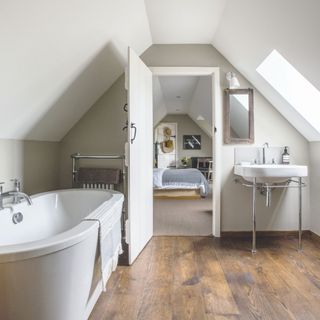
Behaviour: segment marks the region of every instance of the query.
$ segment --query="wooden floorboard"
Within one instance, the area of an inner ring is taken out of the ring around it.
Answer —
[[[124,319],[128,320],[182,320],[187,319],[198,320],[249,320],[254,319],[287,320],[307,320],[320,319],[320,240],[309,237],[304,240],[302,253],[297,251],[297,241],[295,237],[258,239],[258,254],[252,255],[250,251],[250,239],[215,239],[208,237],[154,237],[131,267],[118,267],[109,280],[106,293],[102,294],[91,315],[90,320]]]

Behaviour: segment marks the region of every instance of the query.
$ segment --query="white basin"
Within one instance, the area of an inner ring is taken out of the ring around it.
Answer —
[[[266,164],[260,165],[254,164],[256,165],[234,165],[234,174],[241,176],[246,180],[252,182],[254,178],[256,178],[256,182],[261,183],[274,183],[286,181],[288,179],[294,177],[304,177],[308,176],[308,167],[301,165],[286,165]]]

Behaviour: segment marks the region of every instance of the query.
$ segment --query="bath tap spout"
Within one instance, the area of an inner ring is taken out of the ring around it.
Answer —
[[[3,203],[3,199],[13,197],[15,199],[23,198],[27,200],[28,205],[32,205],[32,199],[25,193],[18,191],[7,191],[9,192],[1,193],[0,194],[0,209],[2,209],[4,208]]]
[[[9,192],[9,196],[17,197],[18,198],[22,198],[26,199],[27,202],[30,207],[33,203],[31,198],[27,194],[20,191],[11,191],[13,192]]]

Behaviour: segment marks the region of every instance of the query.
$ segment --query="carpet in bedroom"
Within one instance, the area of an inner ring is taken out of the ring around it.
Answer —
[[[212,197],[211,194],[207,198],[203,198],[194,200],[174,199],[154,199],[154,236],[164,235],[187,236],[204,236],[212,234]]]

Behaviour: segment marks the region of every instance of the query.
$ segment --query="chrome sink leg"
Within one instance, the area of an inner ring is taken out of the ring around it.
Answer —
[[[299,177],[299,227],[298,244],[298,250],[301,251],[302,251],[302,179],[303,178]]]
[[[255,254],[256,252],[256,214],[255,210],[256,194],[256,178],[253,179],[252,200],[252,237],[252,253]]]

